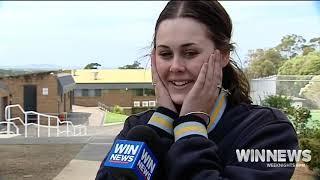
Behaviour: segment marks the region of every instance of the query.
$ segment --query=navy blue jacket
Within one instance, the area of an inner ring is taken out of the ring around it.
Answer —
[[[298,142],[296,133],[291,123],[283,113],[276,109],[246,104],[241,104],[236,106],[227,105],[226,109],[214,130],[209,133],[207,138],[200,135],[189,135],[175,141],[173,136],[158,128],[152,126],[161,137],[161,144],[163,156],[159,161],[160,165],[153,179],[165,179],[174,180],[178,179],[187,180],[213,180],[217,179],[244,180],[270,180],[274,179],[285,180],[289,180],[294,172],[294,167],[268,167],[266,162],[239,162],[236,155],[236,149],[292,149],[290,150],[298,149]],[[133,127],[139,125],[146,125],[154,113],[154,109],[139,114],[128,117],[121,132],[117,135],[116,139],[125,139],[128,131]],[[96,176],[96,180],[109,179],[113,179],[103,166],[104,159]]]

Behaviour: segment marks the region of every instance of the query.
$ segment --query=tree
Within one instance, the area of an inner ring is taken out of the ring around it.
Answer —
[[[294,34],[290,34],[292,35],[287,35],[282,38],[280,44],[276,46],[276,49],[282,53],[286,58],[290,59],[302,53],[303,52],[303,48],[305,45],[306,41],[302,36]]]
[[[318,38],[314,38],[310,39],[309,43],[315,46],[312,46],[319,51],[320,51],[320,37],[316,37]]]
[[[99,65],[100,66],[102,66],[98,63],[89,63],[91,64],[87,64],[84,68],[85,69],[97,69]]]
[[[131,65],[126,65],[118,68],[121,69],[143,69],[143,67],[140,67],[140,62],[136,61],[133,61],[135,62]]]
[[[320,106],[320,76],[314,76],[309,83],[305,87],[301,88],[300,92],[299,94],[315,103],[319,108]]]
[[[285,62],[279,69],[278,75],[320,75],[320,52],[314,51],[316,52],[307,53],[309,54],[305,55],[298,56],[292,59]]]
[[[250,50],[248,54],[248,59],[246,63],[248,64],[247,68],[244,70],[249,78],[257,78],[274,75],[318,75],[320,72],[320,37],[312,38],[307,42],[302,36],[291,34],[292,35],[287,35],[282,38],[280,43],[276,47],[268,49],[262,49]]]
[[[248,62],[249,64],[246,70],[245,71],[250,78],[256,78],[268,76],[277,74],[278,70],[282,65],[283,64],[285,59],[281,56],[280,52],[273,48],[265,50],[261,49],[257,49],[256,51],[250,51],[249,54]]]
[[[313,44],[309,45],[304,45],[302,49],[303,51],[302,55],[306,55],[310,53],[311,52],[315,51],[316,50]]]

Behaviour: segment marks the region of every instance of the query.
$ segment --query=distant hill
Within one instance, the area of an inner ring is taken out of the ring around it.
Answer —
[[[18,75],[23,74],[30,73],[30,71],[18,70],[4,69],[0,69],[0,77],[9,76]]]
[[[36,70],[29,70],[13,69],[0,69],[0,77],[13,76],[25,74],[28,74],[38,72],[40,72],[49,71],[47,70],[40,69]]]
[[[35,71],[42,70],[57,70],[63,68],[57,65],[47,64],[25,64],[23,65],[6,66],[0,66],[0,69],[13,70],[31,71],[37,70]]]

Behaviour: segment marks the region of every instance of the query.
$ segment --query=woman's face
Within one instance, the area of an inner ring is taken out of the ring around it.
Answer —
[[[156,37],[156,50],[155,48],[156,65],[160,78],[163,82],[175,104],[181,105],[188,92],[190,91],[196,81],[202,65],[204,62],[208,62],[209,56],[213,53],[215,48],[213,42],[209,39],[207,34],[208,32],[207,27],[203,24],[196,21],[190,18],[177,18],[166,20],[160,23]]]

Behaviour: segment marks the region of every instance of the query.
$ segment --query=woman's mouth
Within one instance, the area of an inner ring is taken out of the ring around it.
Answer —
[[[189,84],[193,82],[194,81],[189,80],[187,81],[168,81],[176,88],[180,88],[178,89],[184,88]]]

